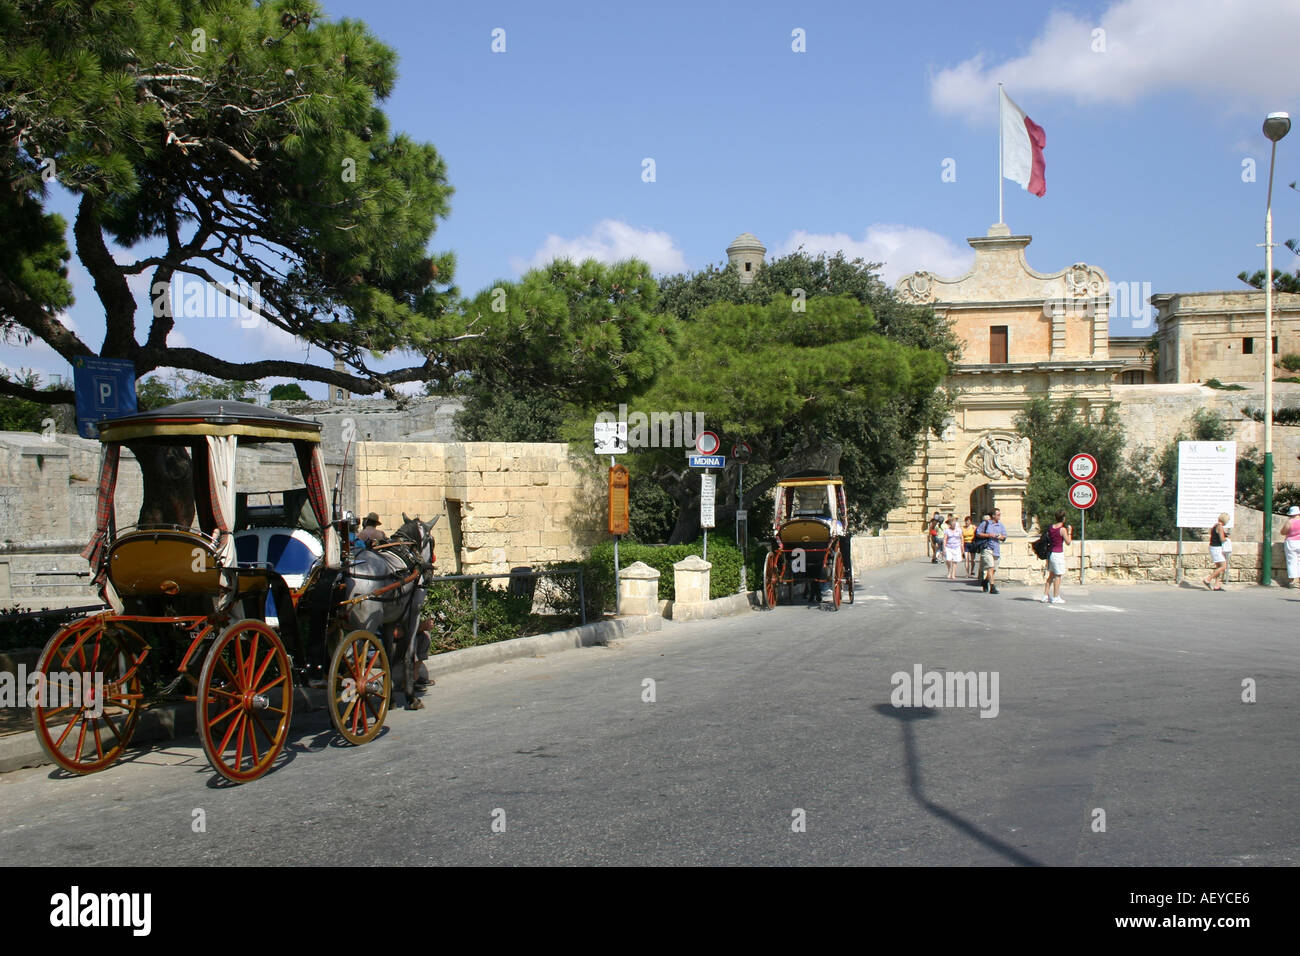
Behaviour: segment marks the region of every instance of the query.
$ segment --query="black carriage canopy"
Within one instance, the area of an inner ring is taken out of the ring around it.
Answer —
[[[115,534],[113,503],[121,446],[167,446],[187,448],[191,457],[196,518],[202,532],[217,541],[224,567],[234,567],[235,561],[232,533],[236,509],[235,456],[238,443],[291,442],[306,485],[308,502],[318,525],[323,531],[326,564],[336,567],[339,553],[337,534],[332,527],[320,440],[321,424],[244,402],[221,400],[195,400],[99,422],[98,429],[104,452],[99,481],[96,530],[83,555],[99,570],[106,544]]]

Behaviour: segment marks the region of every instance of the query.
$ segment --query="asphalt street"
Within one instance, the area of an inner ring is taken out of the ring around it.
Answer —
[[[394,712],[382,737],[358,749],[339,743],[322,711],[299,718],[277,769],[245,786],[225,786],[208,767],[196,737],[137,751],[105,772],[77,779],[46,768],[0,775],[0,863],[12,865],[503,864],[1293,865],[1300,861],[1300,629],[1300,593],[1244,587],[1224,593],[1159,586],[1065,587],[1066,606],[1040,605],[1036,590],[1011,584],[994,597],[924,561],[866,574],[856,604],[839,611],[796,605],[709,622],[677,624],[609,646],[572,651],[444,676],[427,695],[423,712]],[[997,675],[997,706],[941,706],[896,708],[894,673],[912,676],[922,670]]]

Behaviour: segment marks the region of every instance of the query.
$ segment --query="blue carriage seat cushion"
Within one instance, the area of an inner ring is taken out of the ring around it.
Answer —
[[[235,534],[235,546],[238,564],[255,564],[259,562],[259,538],[254,534]]]
[[[306,543],[288,534],[275,534],[270,537],[267,547],[267,560],[282,576],[305,576],[318,556],[311,550]]]

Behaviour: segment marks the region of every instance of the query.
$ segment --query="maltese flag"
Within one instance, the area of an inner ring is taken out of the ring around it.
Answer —
[[[1045,193],[1045,164],[1043,152],[1045,145],[1045,134],[1043,129],[1029,118],[1000,87],[1000,101],[1001,133],[1003,141],[1002,175],[1041,198]]]

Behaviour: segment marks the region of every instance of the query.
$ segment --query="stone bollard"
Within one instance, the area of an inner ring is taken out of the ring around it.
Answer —
[[[618,581],[620,613],[625,616],[641,616],[659,613],[658,588],[660,572],[638,560],[630,566],[620,569]]]
[[[701,608],[710,600],[710,573],[712,565],[697,555],[691,555],[674,565],[674,595],[672,616],[674,620],[687,619],[692,616],[692,609]]]

